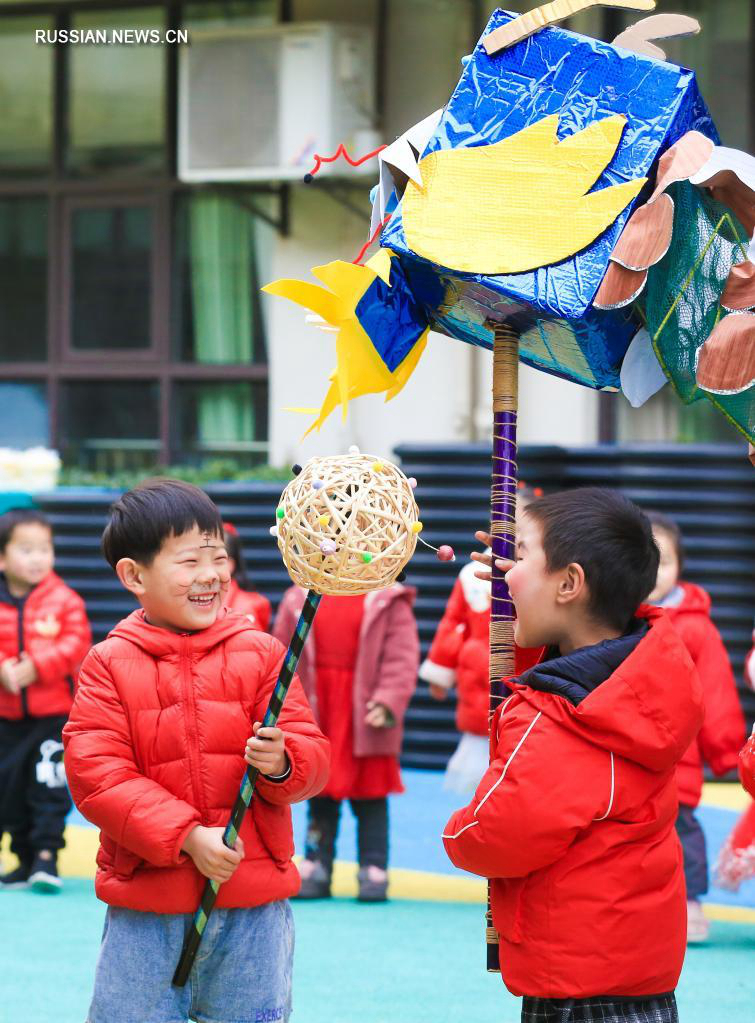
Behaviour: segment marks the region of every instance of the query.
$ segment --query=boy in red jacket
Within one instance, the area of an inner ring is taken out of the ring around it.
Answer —
[[[220,515],[211,500],[197,487],[171,480],[153,480],[129,492],[113,505],[103,539],[104,556],[141,605],[90,652],[82,667],[72,712],[63,734],[71,792],[81,812],[101,829],[95,893],[109,904],[88,1023],[159,1023],[191,1017],[219,1022],[290,1019],[293,924],[287,899],[298,890],[289,804],[316,794],[328,779],[328,743],[315,724],[298,679],[294,678],[276,728],[259,728],[286,652],[281,644],[223,605],[231,577]],[[190,921],[207,878],[223,883],[188,985],[178,989],[170,984]],[[225,847],[222,837],[247,762],[262,772],[235,849]]]
[[[699,900],[708,890],[708,865],[705,835],[694,811],[701,800],[703,781],[703,762],[707,762],[717,776],[736,769],[740,750],[745,739],[745,723],[730,662],[721,637],[710,616],[711,600],[706,591],[697,585],[682,581],[684,554],[681,533],[675,522],[660,513],[650,512],[649,516],[660,555],[660,561],[656,584],[648,598],[649,602],[664,608],[692,657],[703,687],[705,710],[704,724],[676,767],[679,804],[676,826],[683,849],[688,905],[688,943],[701,943],[708,939],[709,925]]]
[[[19,866],[0,878],[0,890],[31,887],[37,891],[57,892],[62,885],[57,872],[57,853],[65,844],[63,836],[66,816],[71,807],[62,760],[61,732],[72,703],[74,680],[79,665],[91,645],[91,634],[83,600],[53,572],[54,557],[51,525],[41,513],[31,509],[17,509],[0,516],[0,835],[7,830],[11,836],[11,847],[18,857]]]
[[[677,1023],[674,993],[686,949],[686,906],[681,849],[674,827],[677,809],[674,767],[703,720],[701,687],[689,654],[662,610],[640,604],[654,584],[659,558],[648,519],[634,504],[614,492],[589,488],[550,495],[528,506],[518,535],[516,564],[502,563],[516,611],[515,641],[522,647],[546,646],[544,660],[508,683],[512,693],[495,714],[491,730],[492,761],[469,806],[453,814],[443,836],[447,853],[456,866],[490,878],[493,917],[498,936],[503,980],[514,994],[523,995],[522,1020],[531,1023],[602,1020]]]

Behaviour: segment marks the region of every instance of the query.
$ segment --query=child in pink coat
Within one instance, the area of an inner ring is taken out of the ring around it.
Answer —
[[[359,899],[368,903],[387,899],[388,827],[387,795],[403,792],[398,761],[402,744],[404,714],[416,685],[419,658],[419,641],[413,609],[416,590],[396,583],[391,588],[361,596],[323,597],[310,636],[303,649],[298,671],[317,721],[331,743],[331,774],[325,789],[309,803],[309,820],[305,857],[299,868],[303,880],[299,898],[316,898],[329,896],[341,802],[348,799],[357,821],[359,868]],[[305,590],[292,586],[283,597],[272,634],[288,645],[305,600]]]

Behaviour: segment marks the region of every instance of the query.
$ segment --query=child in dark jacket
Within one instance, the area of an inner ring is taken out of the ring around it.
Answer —
[[[677,1023],[675,993],[686,945],[686,904],[681,852],[674,825],[677,811],[675,765],[699,728],[702,718],[702,692],[692,660],[664,612],[641,603],[655,582],[659,557],[648,520],[635,505],[614,492],[590,488],[548,495],[528,507],[517,537],[517,563],[501,561],[516,611],[515,641],[525,648],[545,647],[544,660],[508,684],[512,692],[493,717],[490,765],[470,804],[450,817],[443,837],[447,853],[456,866],[488,877],[504,982],[514,994],[523,995],[522,1020],[526,1023],[560,1023],[566,1019]]]
[[[708,763],[716,775],[721,775],[736,769],[745,734],[744,720],[729,659],[720,635],[710,616],[711,600],[703,588],[681,580],[684,558],[681,534],[675,522],[660,513],[652,512],[649,516],[660,553],[658,576],[648,601],[664,609],[689,651],[703,686],[705,715],[701,729],[679,762],[676,773],[679,798],[679,807],[676,826],[682,844],[688,904],[688,943],[699,943],[707,940],[709,927],[699,899],[708,891],[708,865],[705,836],[694,811],[700,802],[703,782],[703,762]]]
[[[293,679],[276,727],[260,727],[286,653],[278,642],[223,606],[231,575],[218,510],[199,488],[171,480],[153,480],[127,493],[112,507],[102,549],[121,582],[142,604],[90,652],[82,667],[73,708],[63,735],[72,794],[83,815],[101,830],[95,893],[109,904],[88,1023],[129,1023],[134,1020],[289,1020],[294,924],[287,899],[298,890],[289,804],[316,795],[327,779],[329,745],[315,723],[297,678]],[[170,982],[207,878],[221,884],[188,985],[175,988]],[[224,845],[223,835],[247,762],[261,772],[234,848]]]
[[[363,596],[323,597],[310,636],[303,650],[298,669],[318,722],[332,744],[331,778],[319,796],[310,800],[307,845],[300,868],[302,880],[301,898],[318,898],[330,895],[335,846],[342,800],[348,799],[357,821],[359,901],[376,902],[387,899],[388,831],[388,794],[403,792],[398,762],[403,736],[403,719],[416,683],[419,658],[419,641],[413,609],[416,590],[396,583],[391,588]],[[305,590],[293,586],[284,596],[274,625],[274,635],[287,644],[290,640],[305,598]]]
[[[51,526],[45,517],[34,509],[11,510],[0,517],[0,833],[9,831],[12,849],[19,859],[19,866],[0,878],[0,889],[31,888],[54,893],[62,887],[57,870],[57,852],[64,847],[65,818],[71,806],[62,759],[61,733],[73,700],[74,680],[80,664],[91,645],[91,633],[83,600],[53,572],[54,552]]]

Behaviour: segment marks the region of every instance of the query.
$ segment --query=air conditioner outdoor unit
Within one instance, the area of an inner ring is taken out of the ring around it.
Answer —
[[[275,181],[300,179],[312,166],[314,153],[330,156],[342,141],[354,156],[353,146],[374,140],[374,48],[371,33],[363,27],[305,23],[249,28],[193,29],[189,46],[181,47],[179,77],[178,174],[186,182]],[[343,161],[323,165],[322,175],[354,173]]]

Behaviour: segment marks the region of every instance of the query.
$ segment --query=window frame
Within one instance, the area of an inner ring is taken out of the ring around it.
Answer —
[[[176,386],[182,382],[269,381],[268,362],[232,363],[228,364],[180,362],[173,350],[170,322],[175,255],[175,207],[178,196],[217,187],[213,185],[189,185],[176,177],[178,66],[178,45],[165,46],[165,169],[159,172],[114,174],[83,177],[66,167],[66,139],[69,102],[68,46],[55,44],[53,84],[50,100],[53,106],[53,151],[49,174],[31,178],[0,178],[0,198],[42,197],[48,200],[47,311],[47,360],[0,362],[0,374],[7,380],[42,381],[47,391],[51,447],[59,447],[63,444],[61,413],[62,389],[68,381],[141,379],[159,384],[159,463],[171,464],[178,449],[173,424]],[[153,209],[153,247],[151,269],[151,343],[149,348],[78,350],[71,346],[72,279],[71,218],[73,209],[120,204],[148,205]],[[54,2],[10,3],[0,6],[0,17],[52,15],[54,29],[69,29],[74,13],[122,9],[163,8],[166,29],[181,28],[183,9],[190,4],[173,0],[108,0]],[[270,184],[224,183],[216,189],[225,194],[275,194],[282,198],[282,230],[286,231],[287,189]],[[269,445],[268,413],[261,422],[266,435],[253,441]],[[288,19],[288,0],[279,0],[279,21]]]

